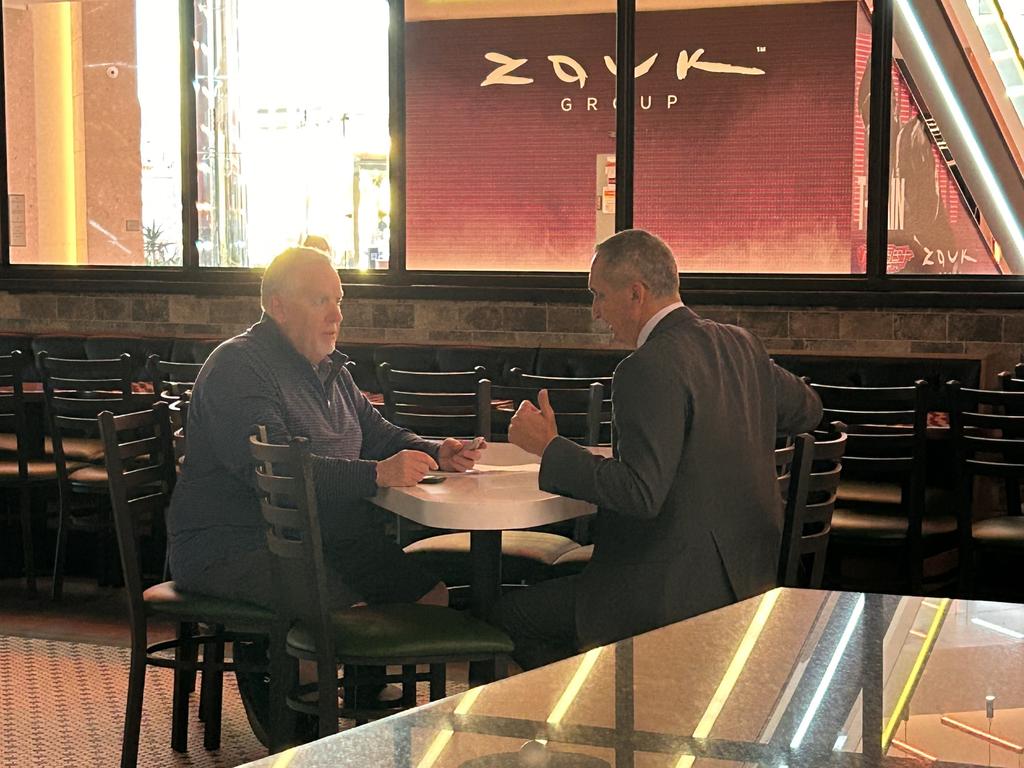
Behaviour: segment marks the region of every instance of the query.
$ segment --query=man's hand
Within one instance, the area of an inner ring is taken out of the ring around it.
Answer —
[[[439,455],[440,470],[452,472],[461,472],[471,469],[481,457],[483,449],[487,447],[482,438],[471,441],[463,441],[453,438],[447,438],[440,444]]]
[[[541,456],[547,446],[558,434],[554,411],[550,406],[547,389],[541,389],[538,394],[539,409],[527,400],[523,400],[510,423],[508,433],[509,442],[513,443],[530,453]]]
[[[430,455],[421,451],[403,450],[376,464],[376,481],[379,488],[410,486],[417,484],[427,473],[438,469],[438,465]]]

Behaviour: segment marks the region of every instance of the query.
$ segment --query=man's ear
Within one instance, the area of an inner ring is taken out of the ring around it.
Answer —
[[[647,287],[642,281],[634,281],[630,287],[630,299],[638,303],[642,304],[646,297],[647,291]]]
[[[283,320],[285,312],[284,309],[284,303],[280,294],[275,294],[271,296],[270,295],[267,310],[268,314],[275,320]]]

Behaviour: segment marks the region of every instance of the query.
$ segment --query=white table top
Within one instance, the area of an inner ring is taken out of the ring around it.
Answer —
[[[381,489],[371,500],[374,504],[426,526],[462,530],[487,530],[522,529],[583,516],[596,512],[593,504],[541,491],[538,487],[539,458],[509,443],[491,443],[485,450],[480,461],[473,470],[465,473],[431,473],[443,475],[446,479],[441,483]]]

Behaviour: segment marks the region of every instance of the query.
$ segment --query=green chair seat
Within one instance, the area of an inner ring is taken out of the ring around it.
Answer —
[[[154,585],[143,592],[143,599],[148,610],[185,621],[191,619],[228,624],[253,624],[270,625],[276,615],[270,610],[250,603],[191,592],[182,592],[177,590],[172,580]]]
[[[538,531],[504,531],[502,535],[502,577],[505,582],[514,583],[521,582],[532,583],[549,577],[546,572],[559,558],[578,548],[579,544],[567,537],[556,534]],[[404,551],[426,570],[437,575],[448,585],[463,585],[471,583],[470,536],[468,532],[432,536],[407,545]]]
[[[402,659],[485,656],[511,652],[514,646],[510,638],[500,630],[463,612],[444,607],[416,604],[390,604],[343,609],[332,612],[331,623],[339,659],[349,658],[390,660]],[[287,635],[288,649],[307,654],[315,654],[315,636],[304,625],[296,625]]]
[[[858,541],[879,543],[884,542],[898,543],[906,540],[908,528],[908,519],[897,512],[886,513],[874,510],[844,509],[838,508],[834,511],[832,521],[831,540],[839,542]],[[922,537],[926,539],[941,536],[955,536],[957,529],[957,520],[953,514],[925,515],[922,521]]]

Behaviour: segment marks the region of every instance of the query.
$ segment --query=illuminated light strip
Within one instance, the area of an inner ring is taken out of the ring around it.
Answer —
[[[752,652],[772,612],[781,593],[781,589],[773,589],[764,595],[753,618],[744,635],[718,687],[712,697],[702,717],[693,733],[694,737],[706,739],[720,714]],[[691,768],[696,758],[692,755],[682,755],[675,768]]]
[[[922,600],[921,605],[930,609],[934,610],[938,610],[941,608],[941,604],[937,603],[927,600]]]
[[[861,594],[858,598],[846,626],[819,684],[790,744],[791,749],[799,748],[814,718],[835,673],[839,663],[852,637],[855,627],[863,612],[865,604],[865,595]]]
[[[892,741],[892,745],[904,752],[921,758],[927,761],[932,762],[937,761],[937,757],[920,749],[894,738]]]
[[[883,752],[887,749],[892,740],[896,728],[900,721],[901,716],[922,671],[925,662],[937,638],[950,603],[950,599],[944,597],[935,608],[935,613],[924,640],[887,724],[882,735],[882,748]],[[927,601],[922,601],[922,605],[933,606]]]
[[[972,618],[971,623],[976,625],[1016,639],[1024,639],[1024,633],[1019,632],[997,624],[978,618]]]
[[[961,106],[957,100],[951,85],[946,78],[921,25],[911,9],[908,0],[896,0],[896,6],[900,11],[917,46],[929,69],[935,83],[950,109],[953,119],[967,144],[967,148],[992,194],[998,212],[1012,239],[1018,253],[1024,257],[1024,234],[1014,216],[1010,205],[994,174]]]
[[[909,630],[909,635],[923,639],[926,639],[927,635],[921,631],[914,629]]]
[[[280,753],[275,760],[271,767],[272,768],[287,768],[298,751],[299,747],[292,747]]]
[[[1020,754],[1024,754],[1024,745],[1018,744],[999,737],[974,727],[948,716],[943,715],[940,720],[941,724],[945,725],[984,740],[994,745]]]
[[[453,735],[453,729],[445,729],[438,732],[433,741],[418,764],[416,768],[431,768],[440,756]],[[457,716],[467,714],[483,690],[482,686],[473,688],[466,692],[454,711]]]
[[[594,666],[603,648],[597,647],[585,653],[579,666],[549,715],[546,722],[551,725],[558,725],[575,699]]]

